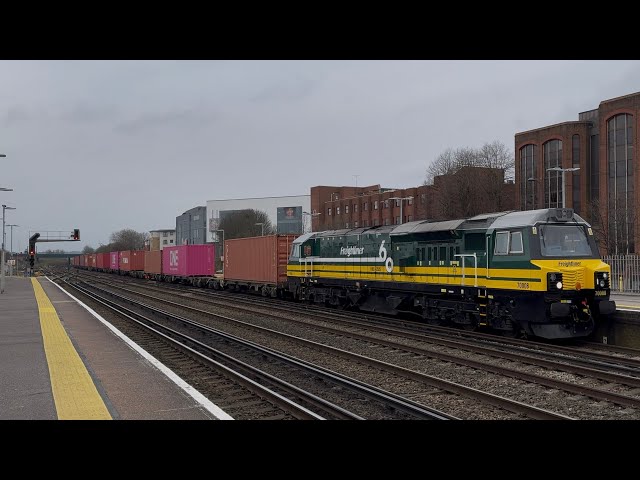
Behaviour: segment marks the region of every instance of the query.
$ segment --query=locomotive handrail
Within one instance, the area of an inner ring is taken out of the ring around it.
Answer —
[[[311,257],[306,257],[303,259],[305,267],[305,277],[313,276],[313,260],[321,257],[315,256],[309,256]],[[310,262],[310,273],[307,272],[307,266],[309,260]]]
[[[455,254],[454,257],[473,257],[474,259],[474,264],[475,278],[474,287],[478,287],[477,278],[477,257],[475,252],[472,254]],[[465,263],[463,258],[462,263],[462,278],[461,283],[464,287],[465,273]]]

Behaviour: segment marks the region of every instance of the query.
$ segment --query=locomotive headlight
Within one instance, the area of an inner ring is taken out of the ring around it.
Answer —
[[[562,283],[563,277],[562,273],[556,272],[548,272],[547,275],[547,285],[548,291],[552,292],[556,292],[562,289],[563,281]]]
[[[608,273],[606,272],[603,273],[603,278],[606,280],[608,277]]]
[[[601,288],[605,288],[606,282],[605,284],[605,280],[600,280],[599,284]],[[607,276],[603,277],[606,278],[606,277]]]

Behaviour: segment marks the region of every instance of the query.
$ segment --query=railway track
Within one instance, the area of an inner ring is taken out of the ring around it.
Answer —
[[[468,401],[479,402],[530,418],[543,419],[570,419],[571,417],[484,391],[446,380],[414,370],[338,348],[286,334],[270,329],[253,325],[240,320],[203,311],[171,301],[145,296],[149,300],[171,305],[180,310],[186,310],[216,317],[254,331],[264,338],[266,335],[275,336],[293,343],[302,344],[306,347],[321,351],[334,357],[339,357],[352,363],[375,368],[386,372],[396,377],[400,377],[417,382],[428,388],[446,392],[464,397]],[[142,300],[131,297],[123,297],[127,302],[140,304]],[[138,295],[145,298],[144,294],[129,291],[129,294]],[[146,303],[144,308],[155,308]]]
[[[452,332],[447,328],[437,328],[384,318],[385,322],[380,322],[380,318],[366,315],[347,315],[342,312],[291,307],[260,298],[225,294],[198,289],[149,285],[150,282],[114,279],[107,275],[99,276],[91,274],[84,276],[120,288],[127,286],[198,302],[217,308],[221,307],[271,318],[275,321],[297,323],[335,337],[341,337],[368,343],[385,350],[402,352],[427,359],[445,362],[503,376],[575,395],[617,405],[635,411],[640,407],[637,390],[640,385],[636,360],[622,358],[622,364],[616,364],[618,358],[595,352],[585,352],[578,348],[557,346],[540,344],[518,340],[514,342],[508,340],[504,344],[491,335],[467,336],[465,332]],[[296,314],[311,317],[318,321],[333,323],[337,326],[309,324],[308,319],[302,320],[289,317]],[[547,369],[544,374],[522,371],[522,364]],[[174,302],[174,308],[191,309],[202,316],[212,313]],[[152,300],[171,305],[170,301],[139,292]],[[474,355],[460,356],[458,350],[464,350]],[[595,386],[583,385],[584,382],[600,384]],[[414,345],[407,345],[406,340],[413,340]],[[441,351],[433,351],[434,345]]]
[[[382,412],[381,418],[446,419],[456,418],[361,382],[279,353],[181,317],[146,306],[142,306],[156,317],[160,316],[178,323],[192,331],[190,335],[122,306],[122,297],[118,302],[91,291],[86,286],[65,284],[76,289],[86,296],[137,323],[162,334],[170,342],[180,341],[178,348],[187,348],[189,354],[196,354],[207,363],[223,370],[236,381],[235,375],[239,377],[244,387],[256,390],[257,396],[264,396],[274,405],[295,418],[334,419],[365,419],[360,416],[330,402],[311,392],[305,390],[246,363],[203,342],[201,337],[216,336],[220,341],[240,345],[243,349],[252,351],[254,355],[271,358],[290,369],[300,370],[305,377],[313,376],[316,380],[332,384],[353,394],[366,397],[373,403],[378,403]],[[310,411],[319,409],[325,416]],[[285,396],[295,397],[297,404]],[[303,403],[308,407],[303,407],[298,404]],[[270,418],[287,418],[275,416]]]

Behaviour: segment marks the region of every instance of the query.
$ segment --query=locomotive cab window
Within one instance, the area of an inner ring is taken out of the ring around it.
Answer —
[[[507,255],[509,251],[509,242],[510,232],[498,232],[496,235],[494,254],[497,255]]]
[[[510,243],[509,253],[513,254],[524,253],[522,236],[522,232],[516,231],[518,232],[511,232],[511,236]]]

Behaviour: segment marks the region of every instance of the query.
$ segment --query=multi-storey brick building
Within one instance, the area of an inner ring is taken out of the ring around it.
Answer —
[[[362,187],[344,186],[316,186],[311,188],[312,231],[348,228],[369,227],[381,225],[393,225],[418,220],[431,220],[435,221],[467,217],[482,213],[514,209],[515,185],[511,183],[504,183],[504,171],[500,169],[473,167],[464,167],[454,174],[435,177],[433,185],[424,185],[403,189],[382,188],[379,184]],[[460,201],[459,186],[472,182],[476,183],[472,195],[467,196],[473,200],[463,205]],[[483,180],[493,178],[493,191],[483,196],[484,188],[477,188]]]
[[[569,121],[515,134],[515,151],[516,161],[515,178],[518,189],[517,208],[522,210],[563,206],[563,195],[566,206],[573,209],[593,224],[603,253],[634,253],[638,229],[637,219],[640,185],[636,186],[635,163],[634,153],[637,149],[638,120],[640,116],[640,92],[602,101],[597,109],[579,113],[577,121]],[[576,169],[564,173],[565,177],[563,185],[562,173],[551,168]]]

